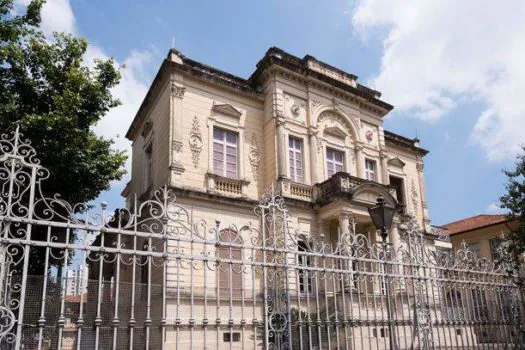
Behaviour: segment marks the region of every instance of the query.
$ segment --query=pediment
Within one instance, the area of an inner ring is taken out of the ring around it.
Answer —
[[[397,167],[402,168],[406,165],[405,164],[402,160],[397,157],[389,160],[388,161],[388,165],[396,166]]]
[[[242,114],[238,109],[229,104],[216,104],[214,103],[212,108],[212,112],[213,111],[220,114],[230,116],[236,118],[240,118]]]
[[[325,134],[329,134],[329,135],[344,139],[347,135],[343,130],[335,126],[331,126],[333,127],[326,127],[324,131]]]

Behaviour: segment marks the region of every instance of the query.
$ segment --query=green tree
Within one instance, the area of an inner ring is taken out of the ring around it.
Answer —
[[[123,165],[126,159],[125,152],[112,149],[112,140],[97,136],[92,129],[109,110],[119,105],[120,101],[113,97],[110,90],[119,83],[120,75],[113,60],[96,60],[92,69],[85,65],[83,59],[87,49],[87,39],[56,33],[52,39],[46,39],[38,26],[40,22],[40,11],[43,1],[37,0],[31,2],[25,15],[12,16],[13,0],[0,0],[0,34],[2,42],[0,51],[0,130],[13,128],[14,123],[19,123],[24,135],[31,140],[41,162],[50,172],[50,178],[43,183],[47,194],[61,193],[64,199],[72,203],[86,202],[95,198],[104,190],[108,189],[111,181],[121,179],[124,173]]]
[[[86,40],[69,34],[55,33],[53,38],[46,38],[40,27],[40,13],[44,0],[34,0],[29,4],[24,14],[15,14],[14,0],[0,0],[0,129],[2,133],[18,123],[25,137],[31,140],[41,162],[50,172],[49,178],[42,183],[42,190],[47,197],[59,192],[63,199],[73,204],[90,201],[109,188],[111,181],[121,179],[125,172],[123,166],[127,157],[125,152],[112,149],[113,140],[100,137],[93,132],[93,127],[113,108],[121,103],[113,96],[110,90],[120,82],[120,75],[113,60],[95,60],[89,69],[84,59],[88,44]],[[45,239],[45,230],[33,234],[34,239]],[[36,253],[35,260],[30,265],[38,270],[40,262]]]
[[[525,146],[522,146],[522,153],[518,154],[513,170],[503,170],[507,177],[506,190],[506,194],[500,198],[501,208],[509,211],[508,215],[508,219],[516,222],[516,227],[513,224],[509,239],[513,242],[509,246],[513,264],[517,265],[520,261],[520,258],[525,251]],[[516,269],[518,266],[514,266]]]

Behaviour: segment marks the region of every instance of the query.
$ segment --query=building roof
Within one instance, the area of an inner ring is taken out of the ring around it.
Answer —
[[[506,222],[508,219],[505,214],[498,214],[494,215],[486,214],[483,214],[471,217],[470,217],[456,221],[440,226],[440,227],[445,229],[448,235],[452,235],[485,227],[497,224]]]
[[[423,155],[429,154],[429,151],[418,146],[420,140],[416,138],[415,139],[411,139],[395,133],[385,130],[384,131],[385,140],[402,147],[406,147]]]

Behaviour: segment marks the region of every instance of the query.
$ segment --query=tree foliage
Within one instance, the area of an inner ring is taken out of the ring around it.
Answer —
[[[504,172],[507,177],[506,190],[506,194],[500,198],[501,208],[508,210],[508,218],[517,224],[513,225],[509,237],[513,244],[510,245],[510,249],[513,256],[513,261],[517,263],[521,260],[520,258],[525,251],[525,146],[522,146],[522,152],[516,158],[514,169],[510,170],[504,170]]]
[[[100,137],[94,133],[93,128],[111,109],[119,105],[120,101],[113,96],[110,90],[120,82],[120,75],[113,59],[85,62],[85,56],[88,45],[86,40],[70,34],[54,33],[53,38],[45,37],[40,27],[43,0],[32,0],[23,14],[19,14],[19,8],[15,8],[13,0],[0,0],[0,133],[4,133],[18,124],[25,137],[30,139],[43,166],[49,170],[50,176],[41,184],[44,195],[50,197],[58,193],[71,204],[87,202],[97,197],[101,191],[108,189],[111,181],[121,179],[124,173],[125,152],[112,149],[113,140]],[[29,268],[30,274],[43,274],[45,250],[33,246]],[[46,240],[46,228],[34,226],[31,238],[37,240]],[[55,240],[62,241],[66,239],[65,230],[52,232]],[[51,259],[49,264],[62,265],[61,259]],[[75,238],[74,231],[69,237],[72,242]]]
[[[50,177],[43,185],[45,194],[61,193],[64,199],[72,203],[86,202],[95,198],[104,190],[108,189],[111,181],[120,179],[124,173],[123,167],[126,157],[124,152],[112,149],[113,140],[97,136],[92,129],[110,109],[119,105],[120,101],[111,95],[111,89],[119,83],[120,75],[113,60],[96,60],[90,69],[84,59],[88,44],[86,40],[69,34],[55,33],[53,38],[45,38],[39,26],[42,0],[34,0],[28,5],[25,15],[14,14],[13,0],[0,0],[0,36],[2,43],[0,47],[0,130],[6,130],[18,123],[25,136],[31,140],[41,162],[50,172]]]

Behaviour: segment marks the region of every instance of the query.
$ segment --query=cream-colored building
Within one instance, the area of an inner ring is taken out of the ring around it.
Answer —
[[[403,212],[415,215],[421,226],[430,231],[423,177],[423,158],[427,151],[421,148],[417,139],[411,139],[383,130],[383,118],[394,108],[380,99],[381,94],[358,83],[356,77],[307,55],[301,59],[277,48],[271,48],[257,64],[255,72],[246,80],[195,61],[172,49],[160,69],[126,136],[133,142],[132,161],[132,178],[122,194],[129,199],[133,193],[148,199],[152,189],[168,184],[177,194],[180,202],[191,205],[205,217],[215,217],[218,210],[222,213],[233,212],[235,218],[253,216],[244,210],[260,199],[266,188],[275,182],[287,201],[297,225],[310,232],[330,232],[351,214],[364,226],[369,223],[366,207],[375,202],[377,195],[383,195],[389,204],[399,206]]]
[[[176,195],[179,204],[191,209],[192,220],[217,221],[226,226],[254,221],[253,208],[270,186],[283,196],[290,213],[291,226],[306,236],[322,236],[327,243],[335,245],[343,234],[347,234],[353,221],[357,232],[364,232],[372,243],[379,241],[366,209],[375,203],[378,196],[383,196],[387,204],[398,208],[389,240],[395,246],[400,245],[397,227],[403,214],[412,214],[423,229],[431,233],[425,193],[423,158],[428,152],[419,146],[419,140],[407,138],[383,129],[383,119],[394,107],[380,99],[381,93],[358,83],[358,78],[309,56],[298,58],[278,48],[270,48],[257,64],[254,73],[246,80],[193,60],[172,49],[161,66],[126,135],[132,142],[132,178],[123,192],[128,208],[135,206],[134,194],[142,201],[152,198],[154,189],[167,185]],[[252,300],[253,314],[245,318],[262,319],[262,304],[254,297],[261,289],[261,278],[253,278],[251,269],[244,278],[234,274],[215,277],[202,271],[192,276],[170,269],[168,279],[177,290],[200,287],[220,294],[223,287],[234,291],[225,298],[231,301],[225,314],[207,314],[209,307],[200,299],[185,303],[168,301],[167,323],[174,324],[180,315],[198,315],[200,319],[217,318],[220,325],[226,319],[235,324],[234,317],[242,317],[241,301]],[[387,345],[386,328],[371,327],[361,331],[360,341],[378,349]],[[166,335],[166,344],[197,344],[190,334],[177,331]],[[240,339],[224,326],[225,339],[217,329],[212,341],[230,343]],[[299,276],[288,284],[298,285],[299,294],[311,292],[307,277]],[[363,284],[367,294],[380,295],[384,287],[378,280]],[[248,242],[250,238],[227,231],[227,242]],[[251,335],[254,346],[261,346],[260,335]],[[336,293],[336,285],[317,288]],[[228,256],[247,254],[245,248]],[[242,343],[245,347],[248,339],[243,331]],[[242,348],[240,341],[233,347]],[[370,265],[370,271],[380,271]],[[383,312],[380,307],[373,312]]]

